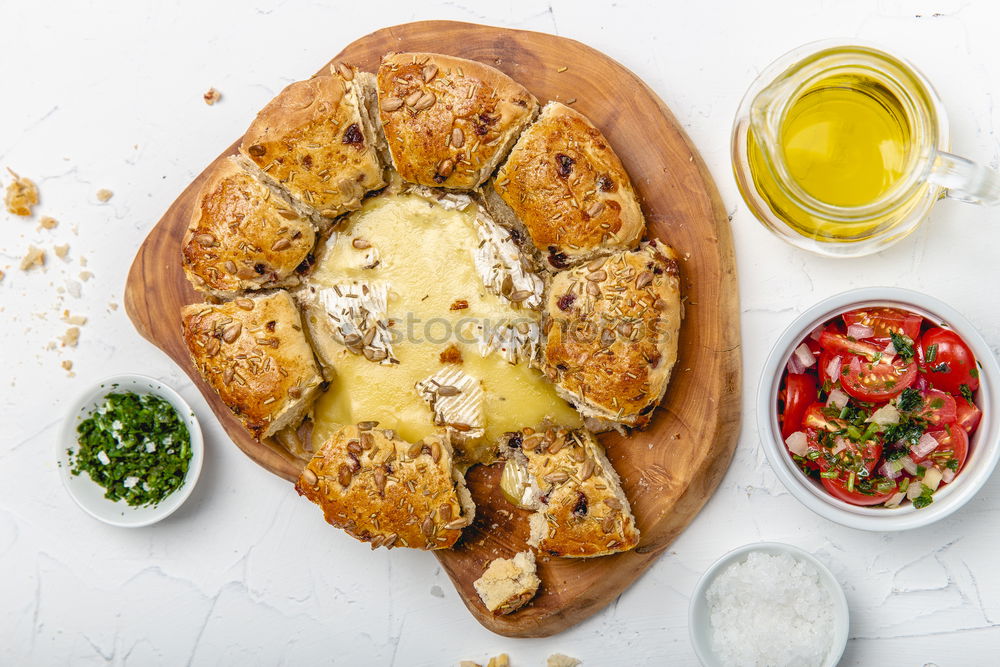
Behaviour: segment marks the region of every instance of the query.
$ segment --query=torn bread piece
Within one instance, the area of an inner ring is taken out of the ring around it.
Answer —
[[[550,270],[559,270],[609,252],[634,248],[645,230],[645,220],[635,192],[625,168],[605,137],[584,115],[558,102],[549,102],[534,123],[523,133],[484,194],[490,212],[498,221],[523,231],[546,260],[544,264]]]
[[[292,286],[299,283],[299,272],[307,266],[306,260],[315,243],[316,229],[311,220],[304,217],[286,201],[242,169],[235,157],[230,157],[214,166],[203,186],[182,243],[183,268],[188,279],[197,290],[224,297],[240,291]]]
[[[480,578],[473,582],[474,587],[486,608],[495,615],[503,615],[511,613],[522,607],[534,597],[541,582],[536,573],[536,565],[534,553],[530,551],[518,552],[512,559],[499,558],[490,562]]]
[[[530,518],[530,533],[528,544],[552,556],[575,558],[602,556],[631,550],[638,544],[639,532],[618,476],[607,458],[603,448],[589,432],[571,431],[561,427],[547,426],[538,431],[528,428],[508,435],[502,447],[507,464],[521,467],[522,476],[530,480],[531,493],[525,495],[536,511]]]
[[[378,148],[381,139],[369,113],[374,105],[374,76],[345,66],[342,72],[318,76],[291,84],[262,109],[243,137],[239,149],[246,162],[265,182],[282,189],[292,196],[304,210],[313,211],[323,218],[332,219],[348,211],[360,208],[363,195],[386,185],[385,175]]]
[[[326,287],[311,285],[295,292],[295,296],[304,307],[309,336],[323,365],[332,370],[338,347],[331,347],[331,343],[335,343],[375,363],[398,364],[393,351],[392,336],[387,317],[388,286],[385,281],[346,280],[337,284]]]
[[[377,83],[380,117],[394,167],[405,180],[426,186],[465,190],[475,189],[488,178],[503,159],[522,131],[537,113],[538,101],[523,86],[493,67],[471,60],[431,53],[395,53],[384,56],[377,74]]]
[[[428,550],[447,549],[455,544],[464,528],[473,522],[475,507],[462,475],[453,467],[452,448],[446,437],[435,435],[415,444],[402,440],[391,430],[378,429],[374,421],[341,427],[318,450],[301,474],[296,484],[297,492],[320,506],[328,523],[344,530],[354,538],[371,544],[372,548],[401,546]]]
[[[631,427],[644,427],[664,395],[677,355],[678,335],[682,317],[678,263],[673,249],[654,240],[643,244],[637,250],[619,252],[554,275],[549,286],[543,316],[543,371],[555,385],[559,394],[574,405],[583,416]]]
[[[303,418],[320,392],[321,377],[311,349],[303,332],[299,311],[287,291],[278,291],[269,294],[238,298],[222,304],[196,303],[182,308],[183,336],[193,362],[204,379],[218,394],[223,402],[258,440],[290,426],[296,426]]]
[[[544,282],[509,230],[496,223],[483,206],[477,203],[477,212],[475,222],[476,231],[479,242],[477,247],[473,250],[473,257],[477,272],[488,290],[518,306],[534,309],[540,308],[543,296]]]
[[[455,367],[444,368],[416,384],[416,390],[432,409],[434,424],[445,427],[455,436],[464,439],[475,439],[483,436],[485,427],[483,406],[485,395],[480,380]]]

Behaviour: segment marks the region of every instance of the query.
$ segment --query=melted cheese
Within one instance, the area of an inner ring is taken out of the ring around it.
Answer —
[[[384,281],[388,288],[387,315],[393,335],[392,345],[397,364],[377,364],[341,348],[334,359],[336,376],[315,407],[315,437],[326,438],[338,425],[376,419],[382,428],[393,428],[403,438],[414,442],[436,431],[433,412],[414,386],[446,367],[458,369],[482,382],[484,436],[464,446],[469,463],[493,461],[496,442],[502,433],[537,424],[548,418],[572,428],[581,425],[578,413],[556,394],[551,384],[524,360],[511,365],[499,351],[480,355],[482,331],[511,321],[537,328],[539,315],[485,289],[473,259],[480,242],[476,227],[476,206],[444,206],[414,194],[385,194],[367,201],[361,211],[352,215],[320,258],[311,280],[318,289],[351,280]],[[464,357],[462,365],[442,364],[439,355],[454,343]],[[376,267],[366,268],[360,257],[366,253],[380,258]],[[469,307],[451,310],[465,301]]]

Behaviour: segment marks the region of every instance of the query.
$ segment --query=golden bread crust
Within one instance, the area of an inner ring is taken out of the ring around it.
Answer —
[[[487,179],[537,112],[538,101],[521,85],[498,70],[478,62],[438,54],[420,53],[395,53],[384,56],[377,74],[379,112],[394,167],[405,180],[425,186],[467,190],[478,187]]]
[[[183,336],[194,363],[202,376],[255,438],[261,439],[301,418],[319,393],[322,380],[311,350],[305,338],[299,313],[290,295],[283,290],[271,294],[240,298],[217,305],[205,303],[190,304],[182,309]]]
[[[264,176],[325,218],[334,218],[347,211],[359,208],[365,193],[385,186],[383,169],[377,151],[378,141],[365,119],[364,88],[369,79],[350,69],[352,76],[350,82],[339,75],[322,75],[291,84],[262,109],[243,137],[239,149],[241,154],[259,168]]]
[[[543,109],[538,119],[521,136],[493,181],[493,188],[521,222],[536,248],[550,257],[545,266],[551,270],[560,269],[600,252],[634,248],[645,229],[645,220],[629,177],[620,160],[602,133],[585,116],[558,102],[550,102]]]
[[[315,243],[316,233],[311,223],[240,167],[236,159],[231,157],[219,163],[205,181],[182,243],[183,268],[188,279],[196,289],[217,295],[241,291],[294,285],[300,282],[296,270],[307,256]]]
[[[652,240],[634,251],[624,251],[554,275],[547,295],[544,314],[543,370],[563,397],[572,402],[585,417],[597,417],[634,427],[645,426],[664,393],[677,355],[678,334],[682,315],[680,298],[679,267],[674,251],[667,245]]]
[[[571,431],[557,426],[536,431],[528,428],[506,441],[507,456],[527,467],[538,493],[536,512],[531,518],[531,534],[529,544],[552,556],[581,558],[601,556],[631,550],[639,543],[639,533],[618,476],[607,459],[603,449],[591,433],[584,431]]]
[[[462,477],[453,471],[451,448],[446,439],[434,435],[415,445],[400,439],[391,431],[376,428],[373,422],[341,427],[321,446],[295,483],[297,492],[320,506],[328,523],[344,530],[354,538],[371,543],[372,548],[401,546],[428,550],[445,549],[453,546],[460,536],[463,528],[472,522],[474,511]]]

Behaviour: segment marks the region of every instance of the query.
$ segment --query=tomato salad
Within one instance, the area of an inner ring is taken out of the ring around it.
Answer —
[[[918,509],[933,503],[933,494],[960,474],[968,455],[970,439],[983,416],[975,401],[979,383],[979,367],[968,345],[952,330],[932,323],[918,314],[894,308],[876,307],[850,311],[832,319],[813,331],[794,351],[786,367],[778,397],[778,414],[783,438],[790,455],[806,474],[819,480],[830,496],[855,505],[897,507],[908,499]]]

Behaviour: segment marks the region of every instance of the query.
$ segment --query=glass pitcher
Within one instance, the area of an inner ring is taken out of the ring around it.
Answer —
[[[766,227],[795,246],[829,256],[860,256],[876,252],[905,237],[924,219],[935,202],[945,196],[973,203],[994,205],[1000,202],[1000,173],[949,153],[948,123],[943,105],[926,79],[906,62],[872,47],[825,41],[807,45],[783,56],[758,77],[742,101],[733,129],[731,146],[735,177],[745,202]]]

